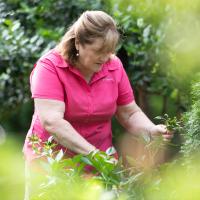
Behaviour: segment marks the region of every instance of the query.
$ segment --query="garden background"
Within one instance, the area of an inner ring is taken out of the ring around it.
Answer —
[[[74,1],[66,0],[6,0],[0,0],[0,119],[0,176],[0,199],[22,199],[24,187],[23,174],[23,157],[21,151],[24,139],[30,125],[33,109],[33,101],[30,97],[29,84],[29,75],[34,64],[40,56],[55,46],[68,27],[84,10],[102,10],[107,12],[116,20],[121,37],[116,53],[122,61],[133,87],[137,103],[155,124],[160,122],[155,119],[156,116],[162,116],[166,113],[172,118],[177,117],[181,122],[182,130],[176,134],[170,145],[167,146],[162,163],[173,164],[174,174],[168,174],[172,179],[162,183],[157,183],[157,191],[152,196],[148,194],[149,187],[144,188],[137,182],[133,182],[140,186],[135,192],[135,198],[124,191],[125,196],[112,198],[133,199],[165,199],[162,194],[166,195],[166,199],[199,199],[200,195],[198,191],[200,183],[195,173],[199,160],[194,155],[198,154],[200,143],[200,58],[200,0],[184,0],[177,1],[171,0],[78,0]],[[113,139],[118,148],[121,144],[117,143],[122,137],[124,131],[113,118]],[[182,174],[175,173],[178,165],[173,163],[181,161],[181,166],[184,166],[183,174],[190,174],[189,178],[183,179]],[[175,185],[174,177],[180,179]],[[177,190],[171,189],[180,185]],[[191,175],[191,168],[194,173]]]

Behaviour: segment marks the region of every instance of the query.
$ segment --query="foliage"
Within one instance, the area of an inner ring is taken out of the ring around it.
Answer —
[[[68,199],[81,200],[85,199],[90,200],[96,199],[101,200],[153,200],[157,199],[164,200],[169,200],[190,199],[199,200],[200,188],[199,166],[200,162],[198,153],[194,158],[196,158],[187,166],[183,165],[186,159],[180,159],[170,163],[163,164],[154,169],[144,170],[140,167],[135,170],[135,164],[133,163],[130,168],[123,169],[116,172],[120,177],[120,183],[124,183],[119,187],[114,186],[107,191],[100,178],[95,174],[81,173],[77,170],[78,166],[71,170],[63,169],[63,166],[77,164],[75,160],[70,159],[64,165],[62,161],[63,160],[67,161],[68,159],[61,157],[62,153],[56,152],[53,165],[50,161],[45,164],[40,163],[40,165],[45,172],[45,175],[42,171],[33,172],[33,178],[40,176],[33,194],[32,200],[64,200]],[[24,182],[23,184],[24,175],[23,177],[24,164],[20,155],[21,147],[16,138],[7,138],[6,143],[0,145],[0,154],[1,158],[0,173],[0,189],[1,199],[5,199],[9,200],[14,199],[23,199],[23,192]],[[126,179],[120,176],[124,174]],[[83,163],[80,159],[79,155],[78,160]],[[55,159],[58,154],[57,161]],[[117,166],[113,163],[114,167]]]
[[[41,162],[40,166],[44,169],[48,176],[48,180],[43,180],[41,185],[36,192],[35,195],[40,195],[41,198],[44,195],[51,196],[51,191],[53,186],[53,191],[57,194],[62,187],[64,191],[69,192],[65,187],[69,188],[69,184],[72,184],[70,188],[75,186],[76,181],[82,182],[86,180],[80,180],[88,177],[92,180],[98,181],[105,192],[110,192],[112,198],[116,199],[121,196],[125,195],[127,199],[144,199],[146,189],[150,187],[150,185],[158,185],[160,177],[159,172],[157,168],[154,169],[155,157],[164,144],[160,136],[151,141],[146,134],[141,135],[140,141],[144,143],[147,154],[142,155],[141,158],[135,159],[127,156],[129,167],[124,169],[121,158],[118,162],[111,156],[104,152],[98,151],[91,152],[89,155],[77,155],[71,158],[65,156],[64,150],[56,150],[55,148],[57,144],[54,140],[52,135],[46,142],[41,142],[37,135],[33,134],[29,139],[30,143],[34,152],[40,156],[40,158],[45,158],[46,162]],[[154,178],[156,174],[157,179],[155,181]],[[150,163],[146,163],[148,159]]]
[[[137,200],[146,199],[146,200],[159,199],[163,200],[170,199],[178,200],[193,195],[193,199],[198,199],[199,191],[199,183],[198,162],[193,163],[192,167],[192,171],[183,165],[183,160],[179,159],[171,163],[167,163],[156,167],[147,168],[146,166],[138,164],[139,162],[129,157],[130,167],[125,169],[120,160],[117,164],[111,156],[107,155],[103,152],[99,151],[92,152],[88,155],[77,155],[72,158],[66,158],[62,150],[54,151],[55,143],[52,137],[41,145],[42,143],[36,135],[32,135],[29,139],[38,155],[47,157],[47,162],[40,162],[39,166],[46,172],[42,172],[43,180],[39,179],[40,182],[35,185],[37,189],[31,198],[32,200],[41,199],[66,199],[66,196],[76,200],[83,199],[101,199],[112,200],[116,199],[133,200],[133,199]],[[158,139],[151,142],[144,136],[143,141],[152,156],[158,151],[162,142]],[[85,168],[91,166],[89,173]],[[141,158],[141,163],[145,161]]]
[[[135,89],[137,100],[144,110],[148,112],[148,97],[152,94],[157,94],[163,96],[163,105],[162,114],[164,114],[170,106],[167,102],[172,99],[177,108],[178,113],[186,109],[188,102],[190,99],[187,94],[189,91],[189,85],[193,77],[193,72],[200,72],[198,67],[200,62],[199,58],[196,54],[199,50],[199,36],[194,37],[192,36],[197,35],[193,32],[199,32],[199,12],[200,4],[196,0],[188,2],[184,0],[177,1],[157,1],[152,4],[152,0],[140,0],[142,1],[133,0],[129,1],[125,0],[119,0],[117,1],[112,1],[112,11],[114,16],[117,20],[119,25],[122,29],[124,36],[122,40],[122,49],[124,49],[126,53],[126,57],[130,79]],[[195,27],[190,27],[195,23]],[[179,30],[185,30],[182,32]]]
[[[0,156],[1,160],[0,169],[0,199],[4,200],[4,199],[8,200],[17,199],[23,199],[24,187],[24,165],[22,156],[21,151],[21,144],[19,144],[19,138],[10,138],[12,137],[2,138],[0,131]]]
[[[127,60],[129,76],[136,93],[136,97],[140,106],[142,106],[146,111],[145,103],[148,108],[147,98],[147,94],[158,94],[162,96],[170,96],[174,90],[171,85],[169,79],[167,78],[168,74],[161,69],[166,68],[167,62],[169,62],[169,57],[165,56],[165,61],[160,59],[163,55],[167,55],[166,53],[168,48],[164,41],[166,36],[165,33],[165,25],[162,20],[166,14],[165,8],[161,7],[160,10],[162,10],[163,16],[156,19],[156,17],[152,18],[153,16],[148,15],[149,10],[147,9],[149,5],[142,2],[132,2],[130,3],[122,1],[118,1],[118,4],[113,5],[113,11],[115,19],[117,20],[123,34],[122,39],[121,49],[125,49],[127,56]],[[161,11],[158,13],[154,12],[154,16],[156,13],[158,16]]]
[[[27,36],[24,28],[19,20],[10,18],[13,13],[10,11],[6,11],[5,5],[1,1],[2,8],[0,24],[0,29],[1,33],[0,40],[1,41],[0,46],[0,56],[1,54],[0,63],[1,67],[0,70],[0,102],[1,106],[0,111],[2,113],[8,111],[6,108],[15,108],[16,104],[20,102],[25,102],[29,99],[28,90],[28,76],[31,64],[36,58],[38,50],[40,49],[43,42],[43,40],[39,35],[35,35],[31,37]]]
[[[116,176],[114,170],[113,172],[114,167],[113,163],[115,163],[115,159],[103,152],[96,151],[91,153],[87,156],[79,155],[72,157],[74,158],[69,158],[66,160],[62,160],[63,167],[64,166],[66,166],[70,168],[65,171],[68,171],[68,176],[74,176],[74,174],[79,174],[83,172],[86,165],[87,164],[93,166],[97,171],[93,172],[95,173],[100,172],[102,179],[103,182],[105,183],[106,187],[116,184],[117,181],[116,181],[118,177]],[[53,139],[52,135],[46,142],[41,142],[39,138],[35,135],[33,134],[29,139],[32,145],[34,152],[38,154],[42,157],[47,157],[48,162],[56,168],[56,163],[58,163],[63,158],[64,154],[63,150],[57,151],[53,150],[57,145],[53,140]],[[79,163],[82,161],[82,164]],[[72,173],[71,175],[69,174]]]
[[[169,200],[190,199],[199,200],[200,190],[200,185],[198,169],[199,167],[199,155],[195,155],[196,160],[193,162],[188,166],[184,165],[185,161],[184,159],[180,159],[173,162],[161,166],[159,170],[160,179],[157,178],[159,177],[152,177],[152,182],[158,184],[151,185],[146,191],[147,200],[152,200],[156,199],[163,200]]]
[[[193,155],[197,152],[199,152],[200,144],[200,79],[193,84],[191,94],[193,98],[193,103],[190,110],[184,114],[184,123],[185,125],[184,129],[185,129],[183,136],[185,140],[184,145],[183,143],[182,150],[183,154],[187,157],[187,160],[189,160],[193,159]]]
[[[77,155],[72,158],[65,158],[63,150],[55,151],[54,148],[56,144],[52,136],[45,142],[41,142],[37,136],[33,134],[29,139],[33,149],[40,157],[47,159],[47,163],[43,162],[41,166],[45,169],[45,173],[48,173],[48,178],[42,185],[37,192],[33,199],[35,199],[37,195],[40,195],[40,198],[46,198],[51,196],[51,192],[52,188],[54,192],[54,196],[61,197],[60,199],[62,199],[63,194],[58,194],[62,187],[64,192],[65,190],[67,196],[69,191],[69,190],[66,191],[67,188],[72,188],[77,185],[78,189],[80,186],[86,189],[89,189],[89,185],[93,186],[92,182],[97,184],[100,187],[95,189],[97,192],[101,192],[103,183],[106,189],[113,189],[113,192],[111,192],[111,198],[107,199],[113,199],[113,195],[120,198],[120,195],[114,192],[114,188],[119,186],[119,181],[120,177],[116,170],[116,169],[120,167],[116,162],[114,158],[108,155],[104,152],[96,151],[92,152],[88,155]],[[88,182],[84,179],[91,175],[93,181]],[[86,194],[90,196],[92,194]],[[79,200],[79,197],[75,198]],[[99,194],[95,194],[98,196]],[[93,166],[91,167],[87,166]]]
[[[159,120],[164,124],[165,124],[168,130],[171,131],[180,131],[182,129],[181,122],[177,120],[177,117],[170,118],[168,115],[169,114],[164,114],[163,118],[162,116],[158,116],[154,118]]]

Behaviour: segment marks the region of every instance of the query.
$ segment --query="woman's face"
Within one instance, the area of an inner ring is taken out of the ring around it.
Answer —
[[[106,62],[110,59],[110,57],[112,54],[112,52],[102,52],[102,49],[100,52],[100,50],[102,46],[103,40],[98,38],[91,44],[86,44],[83,46],[80,44],[76,44],[76,48],[79,52],[79,56],[78,61],[79,68],[83,73],[83,71],[86,73],[94,73],[100,71],[102,67],[102,64]]]

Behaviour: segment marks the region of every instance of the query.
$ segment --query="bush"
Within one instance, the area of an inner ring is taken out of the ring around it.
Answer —
[[[191,160],[194,154],[195,155],[198,151],[199,153],[200,145],[200,77],[199,80],[195,83],[193,85],[191,94],[193,98],[193,103],[190,110],[189,111],[185,113],[184,117],[185,125],[185,131],[183,136],[185,140],[184,145],[183,143],[182,150],[183,154],[187,157],[187,160]]]

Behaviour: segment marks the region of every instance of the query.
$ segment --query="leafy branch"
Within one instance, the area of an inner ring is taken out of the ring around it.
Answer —
[[[164,124],[165,124],[168,130],[171,131],[180,131],[182,128],[181,121],[178,120],[177,117],[170,118],[168,115],[169,114],[164,114],[164,116],[158,116],[154,118],[158,120],[159,120]]]

